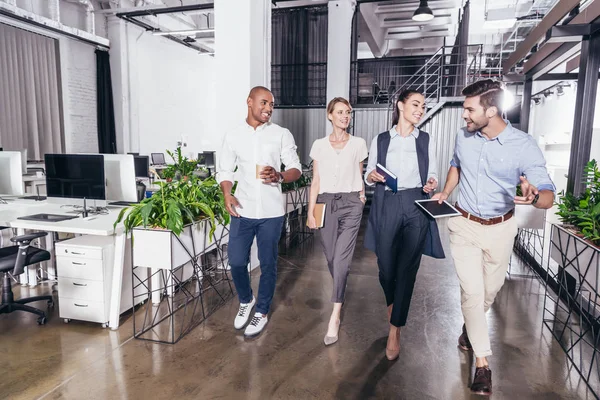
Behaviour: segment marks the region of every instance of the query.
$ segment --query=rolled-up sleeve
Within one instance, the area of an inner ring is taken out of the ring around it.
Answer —
[[[460,161],[458,156],[459,144],[459,136],[458,133],[456,137],[454,149],[453,156],[450,162],[451,166],[458,168],[460,168]]]
[[[438,172],[437,165],[437,147],[435,139],[433,135],[430,135],[430,138],[428,152],[429,159],[428,174],[428,179],[431,178],[435,179],[435,181],[439,182]]]
[[[222,183],[223,181],[227,181],[234,182],[234,172],[236,164],[237,158],[235,153],[231,147],[229,140],[229,135],[225,135],[222,144],[221,151],[218,158],[217,176],[216,177],[218,184]]]
[[[285,170],[296,169],[302,172],[302,166],[299,159],[297,152],[297,147],[294,140],[293,136],[289,130],[285,129],[285,131],[282,136],[281,155],[281,160],[285,167]]]
[[[367,166],[366,171],[364,177],[364,182],[369,186],[373,186],[376,184],[368,182],[367,178],[372,171],[376,169],[377,161],[377,141],[378,135],[372,141],[369,154]]]
[[[556,188],[549,175],[546,166],[546,161],[542,152],[533,138],[531,138],[521,153],[527,156],[521,158],[523,172],[527,180],[539,190],[549,190],[556,193]]]

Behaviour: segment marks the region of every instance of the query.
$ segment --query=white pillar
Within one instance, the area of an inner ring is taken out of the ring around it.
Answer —
[[[216,78],[215,84],[217,111],[217,126],[219,131],[215,133],[213,140],[220,145],[224,133],[243,121],[247,114],[246,100],[249,90],[253,87],[259,85],[269,88],[270,84],[271,62],[271,0],[240,0],[233,2],[229,0],[215,0],[215,44]]]
[[[328,4],[328,48],[327,71],[327,102],[336,97],[340,97],[349,98],[350,86],[350,72],[352,32],[352,23],[356,2],[355,0],[330,0]]]

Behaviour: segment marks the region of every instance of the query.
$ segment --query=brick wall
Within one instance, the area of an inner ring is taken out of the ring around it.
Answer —
[[[88,152],[98,152],[97,124],[96,85],[96,64],[94,47],[69,39],[66,55],[67,59],[66,83],[68,94],[65,104],[65,114],[69,121],[66,125],[71,133],[64,136],[71,142],[66,145],[71,153]]]

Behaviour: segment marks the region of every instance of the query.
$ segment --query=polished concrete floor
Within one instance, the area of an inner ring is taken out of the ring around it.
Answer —
[[[402,331],[400,359],[394,362],[386,361],[384,353],[388,326],[384,298],[378,282],[376,262],[373,254],[363,249],[361,235],[350,274],[339,342],[327,348],[322,342],[331,308],[329,301],[332,283],[318,242],[310,240],[280,256],[277,288],[268,326],[258,339],[245,340],[241,331],[234,331],[232,324],[238,301],[230,301],[175,345],[156,344],[133,339],[131,317],[123,317],[119,331],[102,330],[99,325],[73,321],[64,325],[54,309],[46,326],[37,326],[34,316],[18,313],[0,316],[0,398],[13,399],[395,399],[474,399],[468,389],[473,371],[473,360],[456,346],[462,323],[459,301],[459,285],[450,259],[440,261],[424,258],[418,277],[408,323]],[[530,273],[514,262],[512,271],[488,316],[494,354],[490,359],[493,371],[494,399],[590,399],[594,397],[567,362],[565,355],[542,323],[544,289]],[[28,295],[29,289],[16,288],[16,296]],[[50,291],[50,285],[42,285],[41,291]]]

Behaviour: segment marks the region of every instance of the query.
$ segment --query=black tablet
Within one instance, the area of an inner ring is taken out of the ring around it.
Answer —
[[[415,204],[426,212],[430,217],[435,218],[441,218],[448,217],[459,216],[462,214],[460,212],[446,201],[440,204],[438,200],[427,199],[423,200],[416,200]]]

